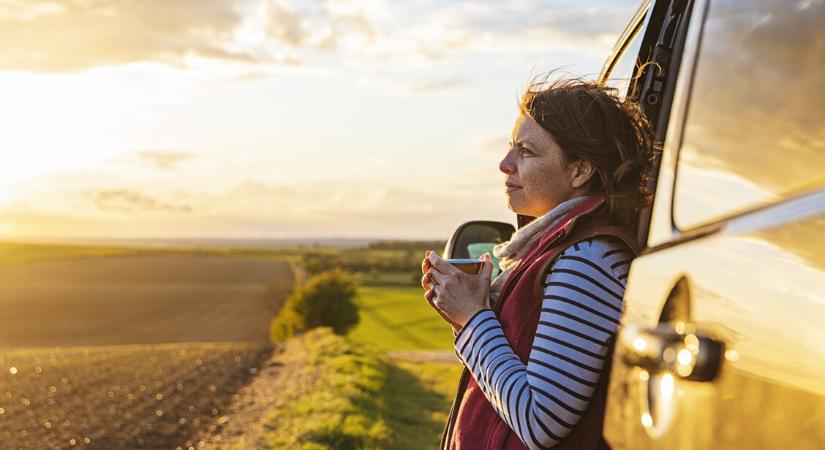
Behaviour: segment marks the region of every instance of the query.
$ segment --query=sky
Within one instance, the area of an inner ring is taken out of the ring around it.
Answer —
[[[515,221],[506,207],[502,173],[498,170],[517,111],[517,97],[533,76],[562,67],[565,74],[595,77],[637,5],[636,0],[461,1],[309,0],[0,0],[0,207],[0,239],[125,238],[285,238],[330,237],[414,239],[446,239],[461,222],[477,219]]]

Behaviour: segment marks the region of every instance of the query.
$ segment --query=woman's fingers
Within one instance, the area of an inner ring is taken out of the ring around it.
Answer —
[[[448,319],[444,314],[442,310],[440,309],[436,303],[437,299],[437,296],[434,289],[430,289],[425,292],[425,298],[432,308],[436,310],[443,318]]]
[[[437,270],[431,270],[427,273],[429,274],[429,279],[433,281],[438,284],[444,284],[452,275],[442,273]]]
[[[425,291],[431,289],[432,285],[431,272],[429,270],[423,274],[421,281],[421,285],[422,287]]]
[[[455,329],[457,328],[460,329],[460,326],[453,321],[444,311],[440,309],[436,302],[437,297],[433,289],[426,291],[425,294],[425,298],[433,309],[435,309],[438,314]]]
[[[426,251],[425,256],[422,261],[421,267],[422,269],[422,273],[425,273],[430,269],[431,265],[430,261],[429,261],[428,257],[431,252],[432,251]]]
[[[452,265],[441,258],[434,252],[430,252],[427,258],[432,266],[439,272],[446,274],[461,272],[460,270]]]
[[[485,253],[482,257],[483,264],[482,269],[480,272],[481,276],[488,279],[492,280],[492,274],[494,270],[493,264],[490,257],[489,253]]]

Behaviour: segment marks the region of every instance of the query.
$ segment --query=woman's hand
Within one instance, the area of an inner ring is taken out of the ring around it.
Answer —
[[[425,298],[432,307],[456,330],[461,328],[477,313],[481,310],[490,308],[489,295],[493,266],[488,254],[482,256],[483,265],[480,274],[468,274],[453,266],[441,258],[434,252],[430,251],[422,262],[422,286],[425,290]]]

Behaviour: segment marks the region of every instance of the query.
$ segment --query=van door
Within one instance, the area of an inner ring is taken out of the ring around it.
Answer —
[[[625,296],[625,311],[614,357],[605,427],[606,439],[617,449],[772,448],[815,449],[825,444],[825,296],[825,115],[821,107],[825,102],[823,44],[825,40],[825,4],[821,1],[780,2],[720,0],[696,3],[688,35],[669,121],[645,251],[631,264]]]

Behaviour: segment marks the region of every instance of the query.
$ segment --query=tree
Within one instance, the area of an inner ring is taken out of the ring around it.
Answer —
[[[337,267],[343,267],[343,261],[339,255],[315,252],[309,252],[302,255],[302,259],[301,264],[306,272],[313,275],[328,271]]]
[[[271,333],[274,340],[278,341],[288,338],[297,333],[303,332],[317,327],[326,326],[332,328],[335,333],[340,335],[344,334],[357,324],[359,319],[357,305],[355,301],[357,294],[357,284],[353,278],[349,276],[338,267],[315,275],[305,284],[296,288],[295,292],[289,296],[284,307],[272,323]]]

